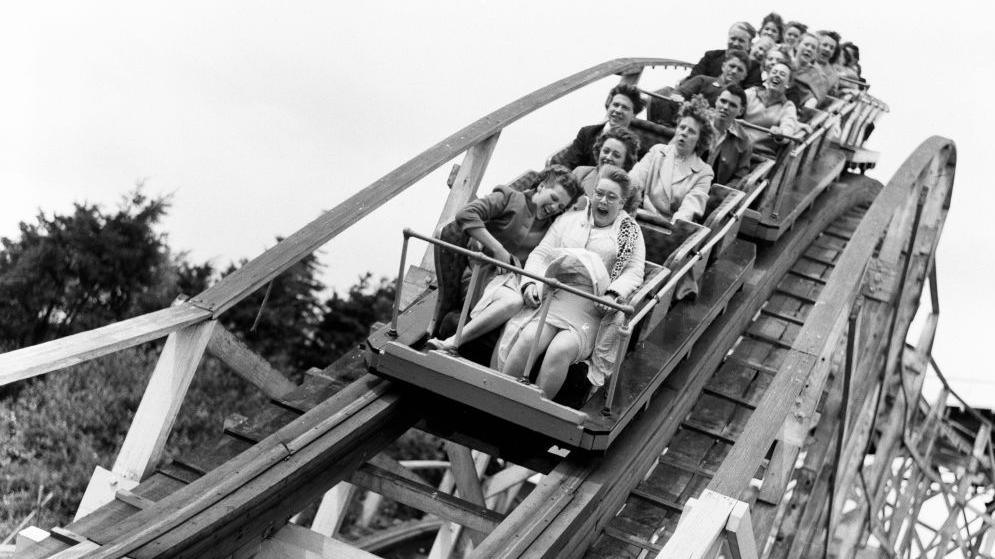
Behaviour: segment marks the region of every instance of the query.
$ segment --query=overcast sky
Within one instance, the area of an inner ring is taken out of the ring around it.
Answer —
[[[990,160],[993,111],[986,94],[993,84],[989,17],[974,4],[835,2],[802,5],[792,2],[501,2],[467,1],[326,3],[312,2],[22,2],[5,4],[0,22],[0,51],[6,76],[0,94],[0,180],[6,194],[0,208],[0,235],[16,235],[18,223],[39,211],[63,212],[76,200],[113,205],[136,181],[144,179],[150,194],[172,194],[173,207],[163,226],[174,250],[188,251],[193,261],[210,260],[219,265],[255,255],[353,193],[466,124],[535,89],[584,68],[619,56],[654,56],[696,61],[706,49],[723,48],[728,23],[743,18],[756,23],[771,9],[819,28],[833,28],[861,46],[864,71],[874,93],[892,106],[868,146],[883,153],[873,176],[884,182],[920,142],[934,133],[955,139],[959,152],[955,196],[938,256],[942,316],[935,354],[944,371],[973,402],[995,405],[995,387],[990,359],[994,228],[988,225],[995,196],[985,171]],[[430,233],[444,197],[448,165],[322,249],[326,284],[342,290],[367,270],[386,277],[395,273],[402,225]],[[531,116],[504,131],[483,188],[540,166],[547,155],[570,140],[578,127],[601,119],[603,94],[615,81],[607,79]]]

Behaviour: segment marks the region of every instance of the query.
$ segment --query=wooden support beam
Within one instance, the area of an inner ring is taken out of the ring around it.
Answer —
[[[503,516],[483,507],[438,491],[433,487],[423,484],[417,483],[371,464],[366,464],[352,474],[351,480],[355,485],[378,493],[386,497],[419,509],[444,519],[484,533],[489,533],[499,524]]]
[[[437,231],[450,222],[460,209],[475,198],[478,189],[500,136],[499,130],[468,149],[460,165],[459,170],[448,195],[435,229]],[[434,273],[433,247],[430,245],[425,252],[420,267]]]
[[[216,325],[207,345],[207,351],[229,366],[234,372],[261,390],[270,398],[280,398],[295,389],[296,385],[275,369],[263,358],[250,349],[234,335],[222,326]]]
[[[311,524],[311,530],[323,536],[330,537],[337,533],[344,518],[349,501],[355,490],[355,486],[347,482],[340,482],[326,492],[323,496]]]
[[[749,507],[747,503],[739,501],[733,507],[726,525],[726,539],[733,559],[755,559],[759,558],[757,546],[754,536]]]
[[[111,471],[97,465],[92,475],[73,519],[78,520],[104,505],[114,500],[117,491],[123,489],[131,490],[138,485],[139,481]]]
[[[336,539],[321,534],[300,526],[292,524],[288,524],[279,530],[271,537],[260,544],[257,552],[253,555],[254,559],[323,559],[327,558],[346,559],[377,559],[378,556]]]
[[[679,557],[683,559],[705,559],[723,533],[739,500],[705,489],[689,511],[687,505],[675,533],[667,542],[657,559],[667,559]],[[752,529],[748,536],[752,538]]]
[[[0,354],[0,386],[84,362],[153,340],[160,338],[178,330],[208,319],[210,312],[189,304],[181,304],[88,331],[68,336],[40,344]]]
[[[214,329],[217,321],[206,321],[169,334],[123,444],[112,469],[113,472],[128,479],[139,481],[145,478],[160,460],[165,444],[191,381]]]

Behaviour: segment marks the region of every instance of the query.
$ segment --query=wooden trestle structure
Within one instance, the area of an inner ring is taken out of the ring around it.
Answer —
[[[886,185],[846,170],[862,166],[866,154],[848,127],[881,107],[859,101],[835,141],[823,136],[797,150],[796,180],[827,184],[776,242],[757,243],[755,264],[742,287],[606,452],[548,452],[536,437],[519,428],[503,426],[462,405],[425,395],[417,400],[388,381],[367,373],[358,349],[295,386],[221,327],[216,317],[437,167],[464,152],[440,224],[474,196],[503,127],[583,85],[614,74],[633,82],[644,66],[685,64],[662,59],[619,59],[599,65],[552,84],[470,125],[356,194],[205,292],[159,312],[0,356],[0,384],[8,384],[166,336],[166,343],[115,464],[95,472],[76,519],[63,528],[25,530],[12,557],[370,557],[397,542],[437,532],[430,557],[820,557],[989,555],[994,465],[990,421],[974,413],[964,426],[948,414],[949,386],[928,401],[921,392],[926,376],[940,376],[930,352],[939,312],[934,256],[952,193],[956,154],[953,142],[935,136],[922,143]],[[227,429],[215,446],[167,464],[160,464],[164,443],[203,353],[216,355],[273,399],[270,407]],[[358,488],[425,510],[426,518],[352,545],[335,538],[347,501]],[[441,486],[428,485],[415,467],[378,453],[411,427],[444,436],[449,459]],[[696,304],[681,303],[660,325],[664,336],[696,321]],[[405,284],[424,287],[432,273],[430,258],[406,271]],[[311,528],[287,521],[317,498],[322,502]],[[937,502],[943,504],[939,522],[926,521],[923,511]],[[915,345],[905,343],[917,312],[922,323]],[[927,285],[930,298],[920,313],[920,299]],[[524,498],[516,497],[527,482],[535,486]]]

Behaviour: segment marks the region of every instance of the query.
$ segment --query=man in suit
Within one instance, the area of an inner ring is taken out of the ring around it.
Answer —
[[[730,84],[722,89],[715,103],[715,110],[712,122],[715,132],[711,146],[703,159],[712,167],[715,174],[714,182],[737,188],[750,170],[750,162],[753,151],[753,143],[736,119],[742,116],[746,106],[746,94],[740,85]]]
[[[630,84],[619,84],[610,91],[605,104],[606,112],[606,122],[582,127],[569,147],[553,156],[549,163],[563,165],[572,170],[579,166],[597,166],[593,150],[594,144],[602,133],[614,128],[629,128],[631,122],[635,116],[643,109],[644,103],[637,88]],[[639,156],[644,153],[648,146],[641,146]]]
[[[749,51],[751,43],[756,34],[756,30],[749,22],[736,22],[729,29],[727,39],[727,49],[708,50],[694,67],[686,80],[699,75],[710,76],[716,76],[720,75],[727,50],[735,49]],[[751,87],[761,83],[761,65],[753,62],[748,69],[746,77],[743,82],[743,87]]]

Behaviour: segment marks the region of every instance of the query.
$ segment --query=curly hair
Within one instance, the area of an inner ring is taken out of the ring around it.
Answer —
[[[711,146],[714,130],[711,123],[712,119],[712,112],[708,102],[701,94],[697,94],[688,101],[682,104],[678,115],[679,119],[687,118],[691,118],[697,122],[699,126],[699,137],[694,149],[695,153],[700,156],[703,153]]]
[[[537,190],[544,185],[549,187],[559,184],[570,197],[570,203],[568,207],[573,205],[584,192],[573,173],[565,166],[557,164],[553,164],[545,168],[539,173],[538,180],[534,188]]]
[[[641,112],[644,107],[644,102],[638,89],[635,85],[626,83],[620,83],[611,89],[605,102],[606,110],[614,97],[620,94],[629,98],[632,103],[634,114]]]
[[[597,162],[602,148],[606,140],[610,139],[614,139],[622,143],[626,149],[626,154],[623,163],[623,169],[630,170],[634,165],[638,159],[638,155],[640,147],[640,138],[635,133],[628,129],[624,128],[612,128],[598,137],[593,147],[594,160]]]
[[[782,17],[774,11],[765,16],[762,20],[760,28],[762,30],[767,23],[774,23],[777,28],[778,35],[775,41],[779,43],[783,40],[783,34],[785,27]]]
[[[821,37],[824,36],[833,39],[836,45],[833,52],[828,61],[830,64],[835,64],[839,61],[841,48],[841,35],[835,31],[829,30],[821,30],[816,34]]]

